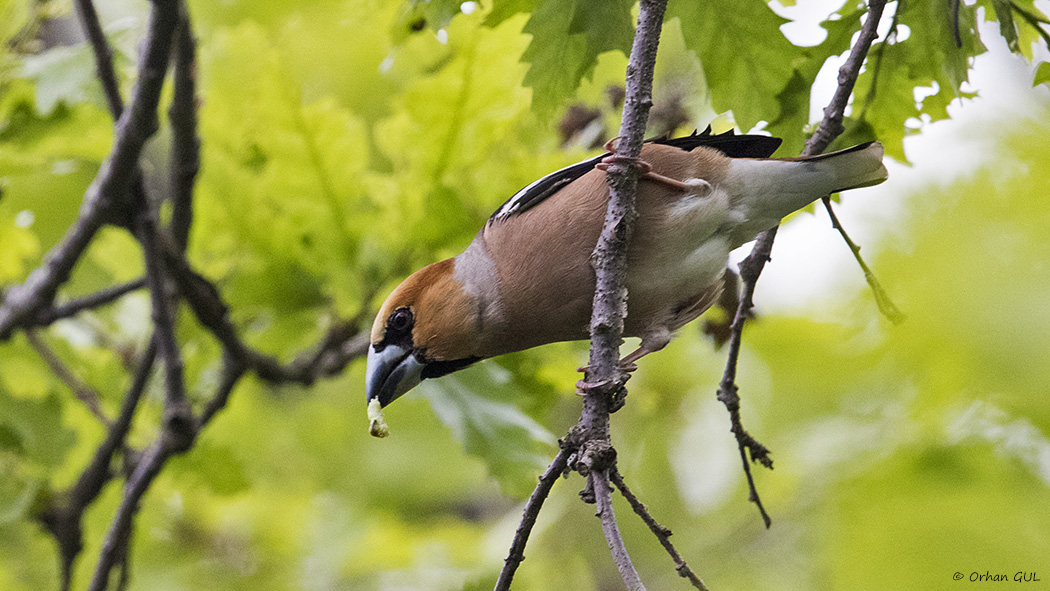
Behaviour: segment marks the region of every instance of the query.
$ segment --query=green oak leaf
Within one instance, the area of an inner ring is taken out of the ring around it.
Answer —
[[[776,15],[763,0],[706,0],[702,2],[691,0],[672,0],[668,5],[667,16],[681,19],[683,34],[689,47],[700,57],[712,96],[713,107],[718,111],[732,110],[738,126],[746,130],[763,120],[770,121],[780,119],[783,97],[779,98],[792,77],[792,69],[807,58],[806,49],[795,46],[786,39],[778,28],[788,20]]]
[[[629,51],[633,35],[632,21],[630,11],[633,2],[622,0],[605,1],[597,0],[547,0],[535,10],[522,31],[533,36],[532,40],[522,56],[522,61],[529,63],[530,67],[523,84],[533,89],[533,108],[542,115],[548,115],[566,99],[574,94],[584,76],[593,70],[599,54],[612,50]]]
[[[470,454],[480,457],[507,494],[524,497],[531,491],[537,472],[543,469],[549,459],[556,438],[545,428],[523,412],[514,403],[514,398],[528,398],[528,392],[515,382],[510,373],[493,363],[484,363],[466,371],[425,382],[424,392],[436,414]]]

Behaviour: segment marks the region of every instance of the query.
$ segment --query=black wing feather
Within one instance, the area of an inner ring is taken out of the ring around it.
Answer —
[[[690,135],[671,139],[664,137],[647,140],[649,142],[676,147],[686,151],[702,146],[715,149],[732,158],[769,158],[781,144],[781,139],[768,136],[752,135],[737,135],[731,130],[721,134],[712,134],[710,126],[701,133],[694,132]],[[489,219],[489,224],[502,221],[528,210],[557,192],[562,188],[592,170],[608,154],[603,154],[559,170],[541,178],[517,192],[497,209]]]

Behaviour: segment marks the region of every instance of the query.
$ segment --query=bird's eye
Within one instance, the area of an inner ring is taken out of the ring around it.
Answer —
[[[396,332],[403,332],[407,330],[411,327],[413,320],[412,312],[407,308],[400,308],[393,313],[389,318],[388,323],[389,328]]]

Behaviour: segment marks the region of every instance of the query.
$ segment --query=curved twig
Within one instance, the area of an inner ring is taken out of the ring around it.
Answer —
[[[742,288],[730,335],[727,362],[718,392],[718,399],[725,404],[730,413],[732,431],[737,440],[744,470],[749,486],[749,499],[758,507],[766,527],[770,527],[771,521],[760,500],[747,457],[750,452],[751,462],[758,461],[767,467],[772,468],[768,450],[743,429],[739,413],[739,401],[738,388],[735,382],[743,328],[753,306],[753,298],[757,281],[770,257],[778,226],[760,234],[751,253],[740,265]],[[824,112],[824,116],[817,129],[807,142],[802,156],[811,156],[823,152],[834,139],[843,132],[844,111],[854,87],[862,65],[877,34],[877,28],[885,7],[885,0],[870,0],[868,16],[846,62],[840,67],[836,92]]]

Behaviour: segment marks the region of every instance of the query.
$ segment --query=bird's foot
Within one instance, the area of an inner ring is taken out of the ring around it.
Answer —
[[[704,179],[689,179],[681,181],[653,172],[653,167],[649,162],[639,158],[623,156],[615,153],[615,144],[619,136],[610,139],[603,148],[610,153],[597,164],[596,168],[605,171],[613,164],[621,164],[636,168],[640,179],[646,179],[667,185],[675,189],[688,193],[710,193],[710,184]]]
[[[615,412],[624,406],[627,392],[625,385],[630,376],[631,372],[637,370],[637,365],[631,362],[626,363],[622,360],[617,363],[616,370],[613,377],[596,381],[591,381],[587,379],[579,380],[576,384],[576,393],[580,396],[596,395],[609,399],[609,413]],[[591,370],[590,366],[578,367],[578,371],[588,374]]]
[[[621,371],[628,373],[632,373],[638,369],[638,365],[629,359],[630,355],[620,360],[617,365],[617,368]],[[586,373],[592,370],[590,365],[577,367],[577,372]]]

